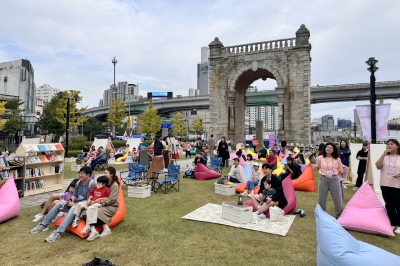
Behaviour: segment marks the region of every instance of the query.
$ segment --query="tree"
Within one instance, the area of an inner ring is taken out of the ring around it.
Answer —
[[[150,98],[147,110],[145,110],[138,121],[142,133],[150,135],[155,135],[160,129],[161,123],[159,115],[156,113],[158,113],[157,109],[154,109],[154,105],[152,100]]]
[[[115,126],[113,127],[117,128],[121,127],[124,123],[124,121],[123,121],[126,116],[126,110],[125,103],[119,98],[113,98],[112,101],[111,105],[109,107],[109,112],[106,124],[110,126]]]
[[[81,126],[83,122],[87,122],[88,116],[81,116],[81,114],[87,107],[83,107],[78,109],[75,105],[79,102],[82,101],[82,97],[80,95],[79,97],[80,91],[74,90],[65,91],[61,92],[63,97],[59,98],[56,110],[56,118],[61,124],[62,122],[64,129],[66,126],[67,106],[68,98],[70,101],[70,109],[69,126],[71,130],[76,130],[78,126]],[[57,97],[58,95],[53,97]]]
[[[13,99],[8,101],[7,102],[5,106],[6,109],[4,113],[5,118],[6,116],[7,122],[4,123],[2,131],[11,135],[16,135],[25,128],[25,124],[23,120],[22,113],[26,110],[20,109],[20,106],[25,102],[23,102],[18,99]]]
[[[193,120],[192,123],[192,127],[196,134],[199,135],[203,132],[204,126],[203,127],[203,122],[200,116],[196,116]]]
[[[62,123],[58,120],[56,115],[54,115],[57,111],[59,104],[60,98],[59,100],[58,96],[54,96],[48,104],[44,107],[43,112],[38,121],[36,125],[41,134],[47,133],[51,133],[59,135],[63,134],[65,130],[65,124]]]
[[[5,106],[7,102],[5,100],[4,102],[0,102],[0,116],[3,116],[5,112],[6,108],[5,110]],[[3,121],[4,120],[0,119],[0,126],[1,128],[4,124],[3,125]]]
[[[98,135],[103,133],[105,130],[105,128],[103,124],[95,118],[91,117],[89,117],[87,121],[84,124],[83,131],[83,135],[90,138],[92,136]]]
[[[180,112],[177,112],[173,117],[171,120],[172,124],[172,129],[174,136],[182,136],[186,134],[187,122],[186,124],[185,119],[183,116]]]

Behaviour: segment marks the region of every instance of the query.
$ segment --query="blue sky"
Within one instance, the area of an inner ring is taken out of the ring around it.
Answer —
[[[35,82],[38,87],[45,83],[63,90],[79,89],[84,97],[83,104],[89,107],[97,106],[103,92],[113,81],[113,66],[110,60],[115,56],[117,60],[116,80],[140,84],[140,92],[144,95],[149,91],[172,91],[176,94],[187,95],[188,89],[196,87],[196,65],[200,58],[200,47],[208,45],[217,35],[225,45],[232,45],[293,37],[300,24],[305,24],[311,33],[310,41],[312,45],[311,85],[316,86],[369,82],[369,75],[365,61],[372,56],[378,59],[377,81],[400,80],[399,60],[400,26],[400,1],[392,0],[370,1],[357,0],[349,1],[342,0],[334,1],[323,0],[305,1],[168,1],[62,0],[58,1],[44,0],[31,1],[15,0],[5,0],[2,4],[0,31],[0,62],[26,58],[30,60],[35,69]],[[367,102],[348,102],[312,105],[312,117],[320,117],[325,114],[333,114],[335,118],[353,118],[352,114],[356,104],[363,104]],[[400,116],[400,101],[392,101],[391,118]],[[274,81],[265,82],[255,81],[259,89],[274,89]]]

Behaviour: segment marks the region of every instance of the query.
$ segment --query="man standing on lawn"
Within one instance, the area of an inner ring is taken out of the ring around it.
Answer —
[[[64,206],[70,207],[68,212],[63,221],[58,228],[53,231],[45,240],[45,242],[53,242],[58,239],[61,238],[62,234],[71,223],[74,218],[74,212],[76,207],[76,203],[86,200],[88,193],[92,188],[96,186],[96,182],[90,179],[92,172],[90,167],[85,166],[81,168],[78,174],[78,181],[75,188],[71,201],[66,202]],[[29,231],[32,234],[49,230],[48,226],[61,210],[60,207],[60,203],[56,203],[53,207],[49,212],[44,218],[42,222],[34,228]]]

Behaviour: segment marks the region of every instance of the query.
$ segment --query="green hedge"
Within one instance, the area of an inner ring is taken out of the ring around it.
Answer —
[[[79,142],[72,142],[70,139],[69,144],[69,149],[70,151],[74,151],[76,150],[80,152],[82,152],[81,151],[85,145],[88,145],[89,147],[90,148],[93,142],[89,141]],[[117,149],[126,144],[126,140],[113,140],[112,143],[114,148]],[[62,144],[65,150],[66,143],[62,143]]]

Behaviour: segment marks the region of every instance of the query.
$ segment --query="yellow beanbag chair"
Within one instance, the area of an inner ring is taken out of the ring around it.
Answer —
[[[273,174],[277,176],[278,176],[283,172],[284,172],[281,162],[278,160],[277,161],[277,168],[271,173]]]
[[[127,152],[123,155],[125,156],[119,157],[120,158],[116,159],[116,162],[121,162],[122,160],[123,159],[124,159],[128,156],[129,152]]]

